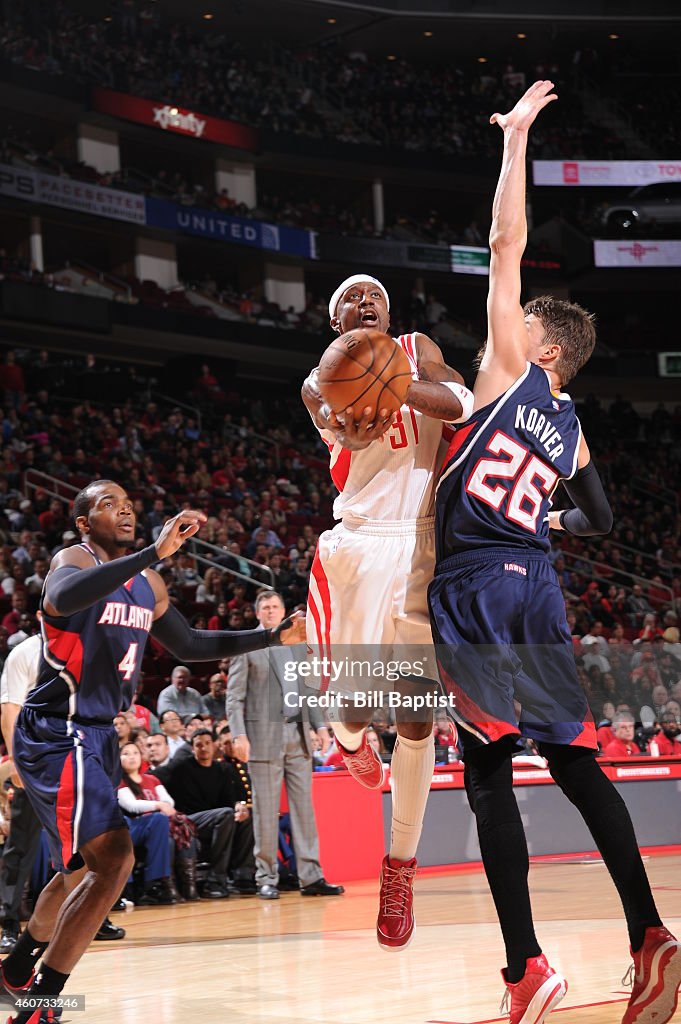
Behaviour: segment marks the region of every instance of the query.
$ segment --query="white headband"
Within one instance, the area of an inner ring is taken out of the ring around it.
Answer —
[[[370,282],[380,288],[386,300],[387,309],[390,310],[390,300],[386,288],[375,278],[366,274],[357,274],[347,278],[336,290],[331,297],[329,304],[329,317],[332,318],[335,316],[338,303],[344,293],[351,285],[366,282]]]

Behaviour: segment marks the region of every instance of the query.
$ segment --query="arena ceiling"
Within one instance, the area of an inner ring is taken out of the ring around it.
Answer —
[[[373,59],[392,56],[425,61],[431,54],[441,61],[446,55],[475,57],[493,52],[512,58],[517,47],[530,50],[539,60],[559,35],[576,45],[606,46],[621,42],[638,51],[675,54],[681,47],[681,5],[678,0],[650,0],[644,5],[638,0],[370,0],[366,3],[359,0],[197,0],[145,0],[158,8],[164,20],[187,22],[198,32],[226,33],[239,39],[248,50],[257,51],[265,41],[275,40],[292,49],[323,44],[348,52],[361,51]],[[70,5],[93,17],[109,17],[112,12],[112,0],[68,0]]]

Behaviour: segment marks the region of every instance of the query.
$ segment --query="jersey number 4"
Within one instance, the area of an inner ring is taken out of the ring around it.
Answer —
[[[138,642],[132,642],[123,658],[119,663],[118,670],[122,673],[124,681],[129,681],[132,677],[135,671],[137,662]]]
[[[506,501],[504,513],[506,518],[529,531],[537,533],[537,521],[543,501],[551,494],[559,479],[559,474],[518,442],[498,429],[489,442],[486,450],[501,458],[480,458],[466,484],[466,492],[498,511]],[[507,483],[488,484],[488,478]]]

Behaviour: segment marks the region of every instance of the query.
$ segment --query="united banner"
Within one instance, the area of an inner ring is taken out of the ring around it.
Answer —
[[[248,246],[312,259],[317,259],[315,232],[271,224],[249,219],[223,215],[219,212],[184,206],[151,197],[146,199],[147,215],[146,223],[150,226]]]

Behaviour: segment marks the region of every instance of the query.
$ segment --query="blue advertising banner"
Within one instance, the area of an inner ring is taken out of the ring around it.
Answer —
[[[198,236],[311,259],[317,259],[316,233],[301,229],[286,227],[238,217],[226,216],[220,212],[185,206],[152,197],[146,197],[146,222],[147,226],[186,233]]]

